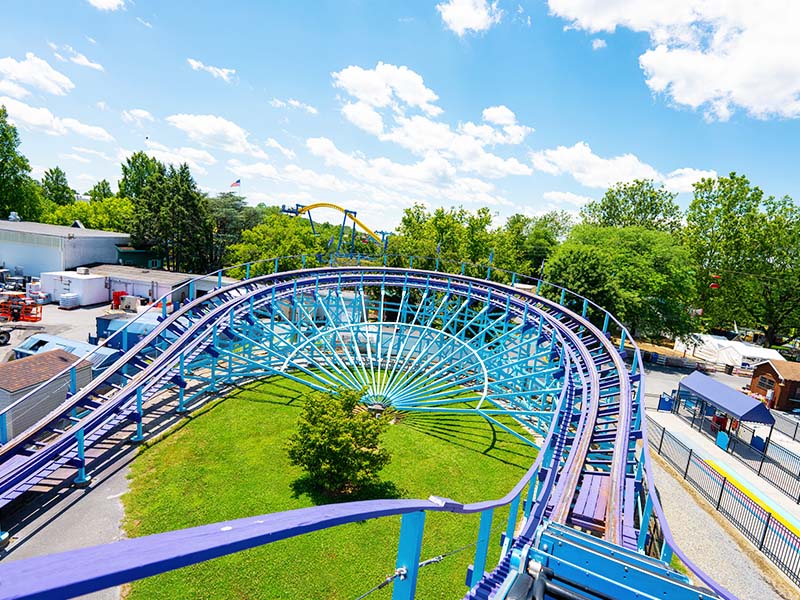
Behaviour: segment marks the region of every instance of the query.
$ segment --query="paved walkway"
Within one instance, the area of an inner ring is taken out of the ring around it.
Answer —
[[[800,506],[768,481],[747,467],[743,463],[720,448],[706,435],[690,427],[688,423],[682,418],[669,412],[659,412],[649,409],[646,414],[673,435],[694,452],[702,458],[712,460],[722,468],[751,490],[766,504],[790,521],[794,522],[800,529]]]
[[[796,600],[800,594],[800,589],[796,588],[768,563],[767,559],[753,550],[749,543],[738,533],[731,533],[707,511],[705,500],[689,491],[690,487],[678,477],[675,471],[658,457],[653,454],[654,477],[669,526],[676,543],[693,562],[716,581],[742,600]]]

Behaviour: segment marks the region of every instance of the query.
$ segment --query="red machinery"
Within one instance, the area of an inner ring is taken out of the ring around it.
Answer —
[[[28,297],[22,292],[5,292],[0,295],[0,321],[4,320],[12,322],[37,322],[42,320],[42,305],[36,303],[36,301]]]

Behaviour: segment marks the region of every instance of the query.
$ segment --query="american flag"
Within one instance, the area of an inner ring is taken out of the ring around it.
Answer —
[[[230,186],[232,188],[236,187],[240,187],[241,183],[241,180],[239,179],[235,180]]]

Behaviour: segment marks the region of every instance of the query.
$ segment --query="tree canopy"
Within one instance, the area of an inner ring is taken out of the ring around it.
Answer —
[[[65,172],[57,166],[45,171],[42,181],[42,192],[45,198],[56,205],[61,206],[72,204],[75,202],[75,193],[69,185]]]
[[[581,212],[585,223],[606,227],[621,227],[638,226],[676,233],[681,227],[681,211],[675,200],[678,194],[669,192],[662,186],[656,187],[652,180],[638,180],[618,183],[608,189],[600,201],[593,201],[586,205]]]

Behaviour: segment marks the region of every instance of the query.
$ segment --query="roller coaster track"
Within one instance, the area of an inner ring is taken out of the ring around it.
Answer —
[[[307,214],[312,210],[318,208],[327,208],[339,211],[362,229],[367,235],[380,244],[384,243],[381,237],[356,217],[355,213],[335,204],[321,202],[303,206],[299,206],[295,209],[292,209],[292,212],[297,215]]]
[[[128,424],[135,424],[134,441],[145,439],[144,422],[150,402],[171,392],[180,414],[199,405],[223,386],[257,376],[280,375],[325,392],[343,388],[365,389],[365,403],[390,405],[407,412],[474,413],[540,450],[534,464],[504,498],[471,504],[434,496],[426,500],[381,500],[302,509],[176,531],[0,565],[0,598],[28,598],[78,595],[282,539],[346,523],[402,514],[393,598],[414,597],[426,512],[480,513],[474,562],[467,577],[467,598],[733,598],[692,563],[673,542],[654,487],[646,439],[640,354],[634,343],[628,365],[627,331],[609,314],[585,299],[535,280],[535,289],[520,287],[520,276],[510,275],[510,284],[453,274],[378,266],[321,267],[248,278],[168,309],[163,305],[159,326],[128,350],[109,370],[82,389],[71,389],[66,404],[0,448],[0,509],[68,467],[78,482],[85,482],[91,469],[84,450]],[[510,506],[499,563],[487,570],[486,563],[494,509]],[[673,551],[689,567],[700,587],[668,566]],[[14,404],[0,415],[12,418]]]

